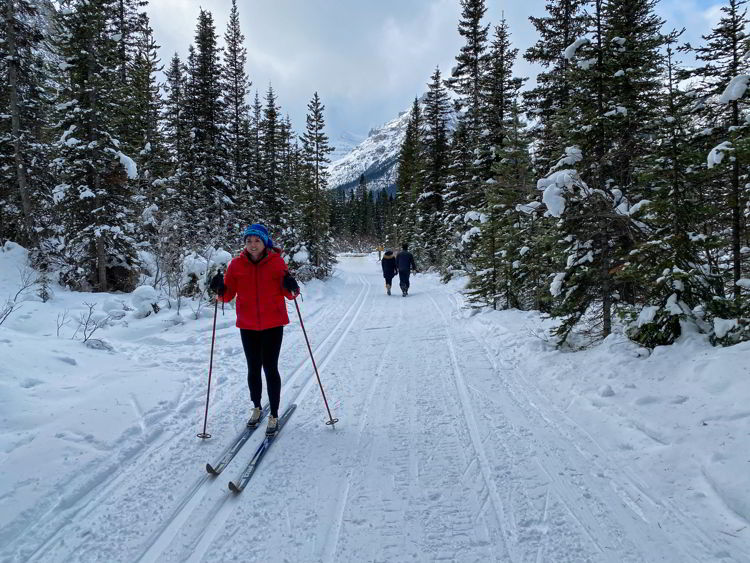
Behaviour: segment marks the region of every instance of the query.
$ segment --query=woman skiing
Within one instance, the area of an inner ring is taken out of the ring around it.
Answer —
[[[273,247],[273,242],[265,226],[261,224],[252,224],[243,233],[244,251],[230,262],[225,276],[218,272],[209,285],[217,294],[217,299],[227,303],[236,296],[237,326],[240,330],[241,339],[248,366],[248,385],[253,406],[247,426],[257,426],[262,415],[261,404],[262,385],[261,366],[265,374],[270,411],[266,434],[273,435],[278,427],[281,380],[278,368],[278,361],[283,335],[283,326],[289,324],[289,320],[284,299],[295,299],[299,293],[299,287],[296,281],[289,273],[279,249]]]
[[[382,269],[385,280],[385,286],[388,295],[391,295],[391,286],[393,277],[398,273],[398,269],[395,257],[391,250],[386,250],[381,262]]]

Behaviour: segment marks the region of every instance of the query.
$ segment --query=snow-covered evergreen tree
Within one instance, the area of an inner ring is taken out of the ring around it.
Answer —
[[[696,87],[700,102],[696,109],[707,130],[704,139],[709,141],[705,148],[709,150],[707,160],[713,175],[711,183],[707,185],[711,201],[718,205],[715,224],[716,234],[723,236],[728,243],[719,250],[715,258],[725,275],[726,298],[719,297],[713,301],[712,306],[717,318],[734,319],[736,326],[722,341],[729,342],[750,338],[750,293],[742,280],[750,278],[750,252],[742,250],[750,247],[750,239],[747,234],[748,202],[747,184],[750,161],[750,127],[744,114],[749,109],[745,93],[748,83],[750,47],[746,37],[748,20],[745,0],[729,0],[721,9],[722,17],[712,31],[703,37],[706,44],[694,50],[700,64],[690,73],[698,80]]]
[[[537,74],[535,87],[523,92],[524,100],[531,119],[536,120],[534,131],[536,139],[535,164],[541,170],[549,170],[565,147],[564,138],[570,124],[569,112],[571,83],[568,78],[567,73],[570,62],[564,55],[564,50],[577,39],[583,36],[585,27],[584,0],[550,0],[546,5],[546,16],[530,16],[529,18],[539,35],[537,42],[525,52],[524,57],[527,61],[542,65],[545,69]]]
[[[642,173],[647,194],[639,207],[631,211],[642,226],[646,238],[631,253],[622,275],[632,278],[634,284],[644,289],[646,298],[628,332],[630,337],[648,347],[670,344],[682,334],[684,322],[705,328],[704,318],[721,286],[721,278],[706,259],[719,241],[705,234],[703,226],[714,210],[702,202],[700,194],[705,178],[705,167],[695,166],[703,157],[693,141],[697,124],[690,114],[694,98],[680,89],[681,75],[675,59],[674,45],[679,34],[672,33],[666,50],[665,85],[655,126],[654,151]]]
[[[195,220],[194,231],[204,244],[211,238],[226,242],[236,240],[237,233],[232,228],[231,214],[235,211],[230,180],[227,176],[226,113],[225,101],[222,96],[220,49],[217,44],[217,37],[212,14],[204,10],[200,10],[195,36],[195,49],[189,65],[189,116],[192,122],[188,160],[194,162],[195,167],[191,175],[191,197],[186,200]]]
[[[419,100],[415,98],[412,106],[404,140],[400,149],[398,165],[396,206],[397,210],[391,237],[398,245],[413,240],[416,234],[415,218],[417,213],[416,206],[416,199],[421,192],[423,183],[424,157],[423,118]]]
[[[251,83],[246,73],[247,51],[243,44],[245,38],[241,30],[236,0],[232,0],[232,5],[224,38],[225,44],[223,71],[222,77],[227,116],[227,147],[228,171],[227,175],[235,200],[247,204],[246,189],[249,175],[247,167],[250,163],[249,145],[250,125],[249,107],[247,101]]]
[[[330,161],[328,156],[334,149],[330,146],[325,130],[324,107],[316,91],[307,106],[306,129],[301,137],[302,145],[302,164],[300,204],[302,213],[302,236],[307,256],[307,263],[310,270],[310,275],[321,279],[330,275],[335,258],[332,252],[329,228],[329,199],[327,193],[327,165]]]
[[[423,168],[420,174],[419,190],[416,194],[417,229],[414,250],[419,256],[422,267],[440,266],[443,250],[445,246],[446,234],[442,223],[443,195],[448,174],[449,156],[449,123],[451,112],[448,94],[443,84],[439,67],[432,75],[423,103]]]
[[[51,181],[48,171],[50,147],[48,132],[51,104],[51,98],[47,91],[51,81],[42,55],[50,49],[45,45],[44,30],[39,25],[39,19],[49,17],[51,10],[49,5],[42,6],[37,0],[7,0],[0,8],[0,73],[3,85],[0,91],[0,110],[5,116],[0,125],[0,239],[10,239],[29,246],[37,245],[41,234],[43,209],[46,209],[50,191]]]
[[[59,181],[54,192],[60,222],[64,229],[60,234],[68,267],[62,281],[74,287],[104,291],[115,289],[130,291],[137,281],[135,242],[133,238],[135,225],[132,207],[132,182],[137,176],[136,164],[131,156],[123,153],[116,132],[117,119],[122,104],[118,62],[118,38],[113,31],[113,18],[117,6],[114,0],[80,0],[72,3],[69,9],[62,14],[60,50],[65,59],[67,82],[59,94],[59,137],[55,167]]]

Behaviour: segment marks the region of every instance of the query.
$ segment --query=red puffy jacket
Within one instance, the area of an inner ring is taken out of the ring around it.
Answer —
[[[237,327],[242,329],[263,330],[289,324],[285,298],[294,299],[294,295],[283,288],[282,281],[288,271],[286,264],[277,249],[272,249],[258,262],[253,264],[246,250],[231,261],[224,277],[225,290],[221,298],[225,302],[231,301],[236,296]]]

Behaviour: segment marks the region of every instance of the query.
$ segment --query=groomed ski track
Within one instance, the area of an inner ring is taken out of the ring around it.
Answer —
[[[671,501],[651,493],[647,476],[639,476],[609,459],[591,434],[549,403],[512,347],[502,348],[462,322],[461,297],[442,286],[435,277],[414,276],[409,297],[385,296],[379,264],[370,257],[344,257],[336,270],[335,293],[300,307],[334,415],[341,420],[334,430],[325,425],[325,411],[293,305],[281,355],[282,407],[295,401],[299,406],[243,493],[234,496],[226,486],[243,469],[263,436],[258,430],[222,474],[214,478],[203,470],[237,434],[248,413],[245,361],[231,310],[218,324],[216,369],[220,377],[208,420],[213,439],[201,443],[195,436],[205,391],[205,369],[186,358],[205,359],[211,335],[207,330],[196,340],[169,344],[134,343],[132,353],[145,363],[160,354],[171,354],[198,374],[176,403],[165,406],[164,412],[143,414],[139,436],[124,440],[119,462],[83,469],[79,486],[17,526],[16,540],[0,552],[1,561],[497,561],[501,562],[666,561],[682,562],[720,560],[723,544]],[[150,424],[157,419],[159,431],[150,432]]]

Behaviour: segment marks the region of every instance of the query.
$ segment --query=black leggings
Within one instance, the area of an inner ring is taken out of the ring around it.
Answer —
[[[262,390],[261,366],[265,374],[268,391],[271,416],[278,417],[278,410],[280,401],[281,381],[278,369],[278,362],[283,336],[283,325],[269,329],[260,331],[245,329],[240,329],[242,343],[248,366],[248,385],[252,401],[255,407],[260,407]]]
[[[409,282],[410,275],[410,271],[408,270],[399,270],[400,287],[403,289],[406,288],[407,290],[410,286],[410,280]]]

